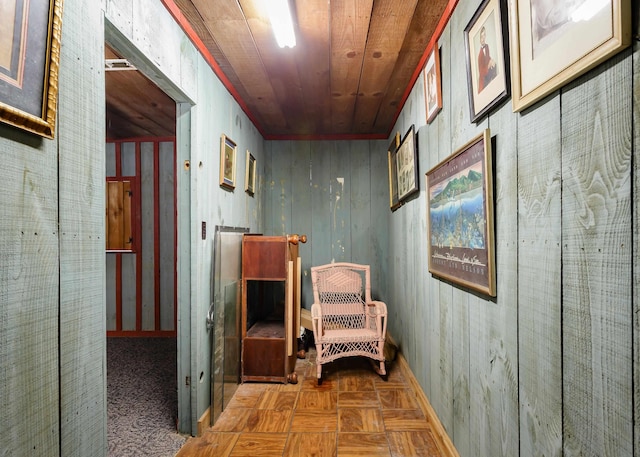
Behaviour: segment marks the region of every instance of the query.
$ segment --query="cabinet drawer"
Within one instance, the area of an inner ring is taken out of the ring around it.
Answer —
[[[279,381],[286,378],[285,369],[285,338],[258,338],[246,337],[243,339],[242,356],[243,380],[262,380],[266,381],[270,380]]]

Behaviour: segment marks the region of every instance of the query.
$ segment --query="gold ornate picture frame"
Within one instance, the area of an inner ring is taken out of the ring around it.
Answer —
[[[13,27],[0,28],[0,121],[26,131],[50,139],[54,138],[55,130],[58,89],[58,78],[63,0],[51,0],[47,2],[28,2],[24,0],[6,0],[0,4],[0,14],[7,23],[13,23]]]
[[[229,138],[224,134],[222,134],[220,144],[220,186],[228,190],[232,191],[235,189],[236,177],[236,155],[237,147],[236,143]]]

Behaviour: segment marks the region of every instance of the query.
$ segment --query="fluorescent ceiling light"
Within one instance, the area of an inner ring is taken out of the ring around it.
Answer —
[[[266,0],[262,2],[267,11],[276,40],[278,44],[281,48],[288,47],[292,48],[296,46],[296,41],[291,14],[288,0]]]
[[[137,70],[137,68],[130,63],[127,59],[105,59],[105,71],[110,71]]]

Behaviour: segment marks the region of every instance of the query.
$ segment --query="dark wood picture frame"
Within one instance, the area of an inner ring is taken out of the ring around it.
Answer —
[[[398,199],[397,176],[395,171],[396,169],[396,155],[395,155],[400,144],[400,132],[396,132],[387,150],[388,156],[389,191],[390,205],[391,211],[394,211],[401,206],[401,205]]]
[[[441,80],[440,57],[439,48],[436,43],[431,51],[425,65],[424,74],[425,98],[427,124],[431,123],[442,109],[443,104],[442,99]]]
[[[496,106],[509,97],[510,93],[510,75],[507,18],[507,11],[505,0],[484,0],[481,4],[464,30],[464,34],[470,118],[472,122],[478,122]]]
[[[247,149],[246,154],[246,158],[245,181],[245,192],[253,197],[255,192],[256,178],[256,159]]]
[[[0,121],[26,131],[50,139],[54,139],[58,92],[58,79],[63,0],[51,0],[47,2],[33,2],[29,3],[24,0],[7,0],[5,7],[12,17],[3,19],[14,20],[13,35],[0,36],[0,54],[5,58],[0,60]]]
[[[232,191],[235,189],[236,175],[236,155],[237,147],[236,143],[229,138],[224,134],[222,134],[220,144],[220,186],[228,190]]]
[[[429,253],[428,263],[430,272],[434,275],[490,296],[496,296],[493,182],[491,139],[490,130],[486,129],[460,149],[426,173],[427,199],[427,224]]]
[[[415,125],[411,125],[399,145],[395,153],[395,170],[398,193],[398,202],[403,203],[419,191],[418,162],[417,146],[415,131]]]

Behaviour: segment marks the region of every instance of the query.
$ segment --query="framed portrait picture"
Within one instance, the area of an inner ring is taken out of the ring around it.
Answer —
[[[426,173],[427,197],[427,221],[429,254],[428,263],[430,272],[434,275],[490,296],[496,296],[493,186],[490,130],[486,130]]]
[[[477,122],[495,106],[508,98],[510,90],[510,73],[507,37],[507,10],[503,0],[484,0],[481,4],[464,30],[470,118],[472,122]]]
[[[418,160],[415,136],[415,126],[411,125],[402,140],[395,154],[395,165],[398,195],[398,200],[400,203],[404,202],[415,193],[419,191],[418,168]]]
[[[424,74],[426,109],[427,124],[431,123],[438,113],[442,108],[441,76],[440,65],[439,49],[436,43],[430,53],[425,65]]]
[[[550,0],[512,0],[513,8],[510,9],[512,96],[513,112],[521,111],[594,67],[630,45],[631,41],[631,0],[576,0],[569,2],[557,2]]]
[[[398,197],[398,193],[396,169],[396,155],[397,149],[400,144],[400,132],[396,132],[388,148],[388,164],[389,186],[390,207],[391,211],[395,211],[400,205]]]
[[[220,152],[220,186],[226,189],[233,191],[235,188],[236,175],[235,168],[237,147],[235,142],[234,142],[224,134],[221,135]]]
[[[245,182],[245,192],[252,196],[253,196],[255,192],[256,178],[256,159],[247,149],[246,154],[246,159]]]
[[[31,2],[24,0],[2,0],[0,4],[0,16],[7,27],[0,27],[0,121],[18,128],[50,139],[54,137],[57,105],[62,7],[62,0]]]

